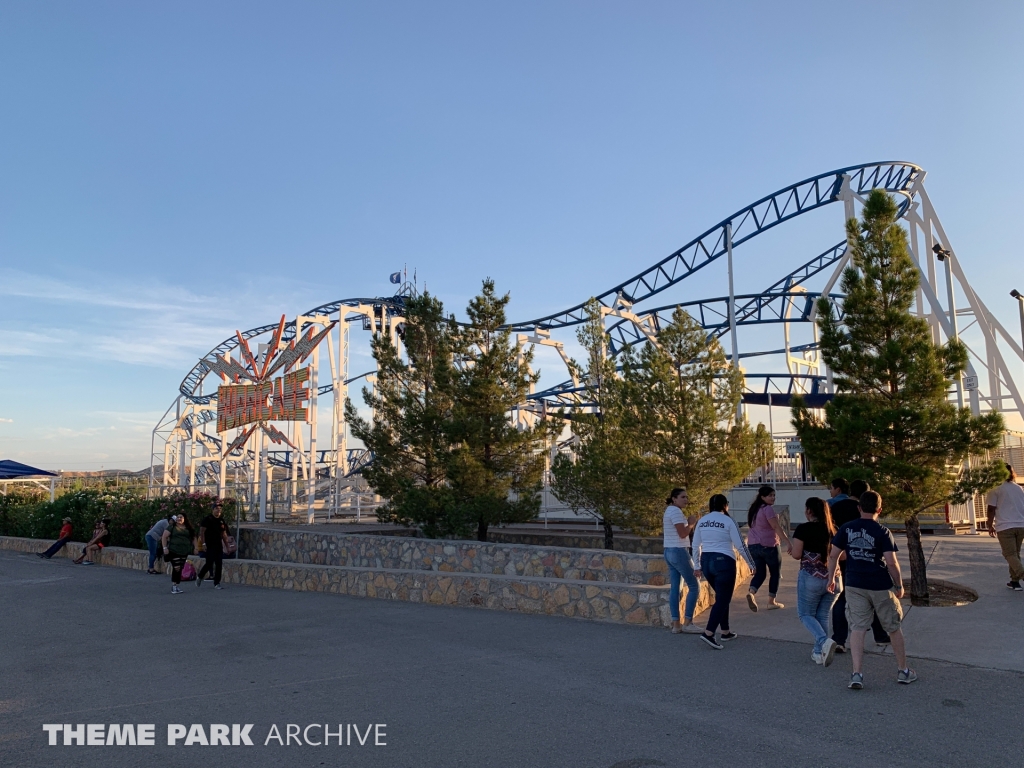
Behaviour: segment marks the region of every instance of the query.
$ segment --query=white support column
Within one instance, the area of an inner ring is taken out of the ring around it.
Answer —
[[[226,435],[220,435],[220,451],[218,471],[218,497],[222,499],[226,498],[226,488],[227,458],[225,451],[228,446]]]
[[[313,349],[310,376],[311,385],[310,392],[309,422],[310,426],[309,471],[307,477],[307,523],[311,525],[314,521],[314,510],[316,487],[316,478],[317,418],[319,359],[319,346]]]
[[[268,455],[267,436],[265,431],[259,428],[258,435],[259,496],[259,520],[262,524],[266,522],[268,484]]]
[[[728,282],[729,295],[728,316],[731,344],[731,357],[733,367],[738,370],[739,366],[738,338],[737,334],[735,304],[734,270],[732,246],[732,226],[731,221],[726,223],[724,233],[727,256]],[[736,416],[737,421],[741,422],[743,418],[743,404],[741,400],[737,407]]]

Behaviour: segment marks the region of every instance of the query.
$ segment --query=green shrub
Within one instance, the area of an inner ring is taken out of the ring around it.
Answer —
[[[145,533],[159,520],[171,514],[184,513],[198,533],[199,522],[211,511],[216,496],[206,493],[178,493],[150,500],[143,499],[127,491],[116,492],[89,490],[80,490],[65,494],[52,502],[40,502],[26,497],[14,496],[0,497],[0,535],[48,539],[57,539],[64,517],[71,518],[73,528],[72,541],[84,542],[90,539],[96,523],[101,518],[109,518],[110,546],[145,548]],[[229,525],[233,524],[236,508],[235,499],[223,499],[223,518]]]

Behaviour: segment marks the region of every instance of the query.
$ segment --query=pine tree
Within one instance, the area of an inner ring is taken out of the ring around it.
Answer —
[[[478,540],[486,542],[489,525],[533,520],[539,512],[547,443],[553,435],[550,423],[542,419],[532,426],[514,425],[510,417],[513,409],[522,406],[540,376],[531,371],[532,351],[521,352],[504,326],[509,295],[497,296],[493,280],[483,281],[482,292],[471,301],[467,309],[469,323],[459,331],[461,367],[454,379],[452,422],[448,427],[453,445],[457,446],[449,466],[448,479],[455,507],[451,522],[452,531],[462,533],[473,527]]]
[[[378,367],[376,390],[362,393],[374,416],[368,423],[348,401],[345,412],[353,433],[375,456],[363,474],[370,486],[387,500],[377,515],[382,520],[420,526],[428,537],[475,535],[485,542],[489,525],[532,520],[539,511],[546,447],[552,429],[546,421],[519,430],[509,418],[513,409],[523,404],[538,376],[530,370],[531,353],[520,353],[504,326],[508,295],[497,297],[492,280],[485,280],[482,292],[468,306],[469,323],[463,327],[445,315],[441,302],[427,294],[407,299],[404,328],[405,360],[385,333],[374,338],[372,349]]]
[[[373,455],[373,462],[362,471],[366,482],[386,500],[377,513],[379,520],[407,525],[417,523],[429,537],[447,532],[455,501],[448,484],[448,470],[453,452],[449,427],[453,411],[453,384],[456,377],[455,356],[459,342],[457,326],[453,319],[445,317],[441,302],[427,293],[406,299],[404,330],[405,361],[387,333],[376,334],[372,341],[372,352],[378,367],[375,389],[363,389],[363,398],[372,411],[372,421],[362,418],[350,400],[346,400],[345,411],[352,433]]]
[[[633,501],[634,512],[650,532],[659,529],[667,495],[673,487],[685,487],[696,503],[704,503],[711,495],[733,487],[761,463],[771,440],[762,424],[755,430],[737,415],[743,388],[742,372],[730,364],[717,338],[708,334],[684,309],[676,308],[669,324],[660,330],[656,344],[646,344],[637,352],[627,348],[622,358],[622,377],[624,385],[623,427],[635,435],[650,479]]]
[[[645,528],[633,520],[632,507],[639,489],[650,479],[644,476],[646,466],[641,460],[635,435],[622,428],[621,419],[624,410],[621,406],[622,382],[616,375],[614,362],[607,357],[607,338],[599,303],[592,298],[586,308],[587,319],[577,333],[577,339],[589,356],[585,366],[574,360],[570,362],[575,378],[582,383],[582,394],[587,410],[578,409],[571,418],[575,441],[571,454],[558,454],[552,464],[552,493],[577,513],[586,512],[596,515],[604,531],[604,548],[614,549],[614,526],[632,530]]]
[[[578,338],[589,353],[589,367],[580,370],[588,402],[594,403],[599,413],[575,415],[572,425],[579,441],[572,456],[559,456],[553,468],[555,495],[571,506],[596,511],[606,529],[606,547],[610,548],[612,524],[645,535],[659,530],[666,499],[672,487],[685,487],[696,502],[733,486],[760,463],[770,439],[762,425],[756,431],[736,419],[742,391],[742,373],[729,364],[718,342],[684,311],[677,308],[670,323],[660,331],[657,344],[645,344],[639,351],[628,348],[623,352],[621,375],[605,356],[606,338],[599,306],[594,302],[589,308],[589,318]]]
[[[933,342],[927,321],[910,313],[920,276],[910,256],[895,202],[884,191],[873,190],[865,203],[862,223],[852,218],[846,225],[852,264],[843,273],[841,287],[846,296],[841,321],[825,296],[818,303],[822,358],[834,373],[836,397],[825,406],[823,419],[813,414],[798,397],[793,404],[793,421],[809,461],[818,478],[838,473],[867,480],[883,497],[883,514],[905,520],[911,575],[911,599],[918,604],[928,602],[926,565],[921,542],[919,515],[949,502],[960,503],[1004,480],[1005,468],[996,462],[971,470],[961,468],[967,458],[998,446],[1004,426],[1000,413],[977,416],[952,404],[947,396],[952,382],[966,369],[966,348],[955,339],[940,347]]]

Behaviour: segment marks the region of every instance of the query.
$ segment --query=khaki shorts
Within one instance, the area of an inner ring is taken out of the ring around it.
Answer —
[[[865,631],[871,628],[873,617],[876,613],[881,625],[887,634],[900,629],[903,616],[902,607],[892,590],[869,590],[851,587],[846,587],[846,616],[850,629],[854,631]]]

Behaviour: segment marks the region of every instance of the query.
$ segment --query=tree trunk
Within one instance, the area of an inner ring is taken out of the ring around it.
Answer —
[[[488,524],[485,520],[481,519],[478,522],[477,540],[481,542],[487,542],[487,538]]]
[[[913,514],[906,521],[906,533],[911,575],[911,584],[910,593],[912,605],[929,605],[926,562],[921,541],[921,534],[919,520],[917,514]]]
[[[604,548],[610,550],[614,550],[613,533],[612,525],[606,520],[602,519],[601,521],[604,531]]]

